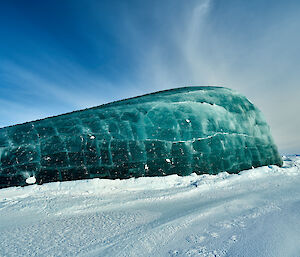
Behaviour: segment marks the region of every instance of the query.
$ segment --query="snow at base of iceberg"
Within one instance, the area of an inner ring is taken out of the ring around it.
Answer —
[[[217,175],[192,175],[185,177],[174,175],[163,177],[150,177],[122,180],[103,180],[99,179],[65,182],[57,182],[41,185],[0,189],[0,256],[281,256],[298,256],[300,251],[300,156],[295,156],[284,157],[284,166],[280,168],[276,166],[263,167],[245,171],[238,174],[221,173]]]

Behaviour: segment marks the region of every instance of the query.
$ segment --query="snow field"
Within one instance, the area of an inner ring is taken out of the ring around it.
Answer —
[[[217,175],[192,175],[184,177],[173,175],[164,177],[142,178],[123,180],[104,180],[98,179],[53,183],[10,188],[0,190],[0,256],[205,256],[300,256],[300,156],[295,156],[284,157],[284,166],[280,168],[276,166],[262,167],[245,171],[238,174],[221,173]]]

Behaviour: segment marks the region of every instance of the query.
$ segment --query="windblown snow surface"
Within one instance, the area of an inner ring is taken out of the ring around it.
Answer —
[[[276,166],[263,167],[245,171],[238,174],[221,173],[217,175],[192,175],[185,177],[174,175],[164,177],[144,178],[121,180],[104,180],[98,179],[36,185],[3,189],[0,190],[0,256],[163,256],[228,256],[232,257],[245,256],[300,256],[300,156],[295,156],[284,157],[284,166],[280,168]]]

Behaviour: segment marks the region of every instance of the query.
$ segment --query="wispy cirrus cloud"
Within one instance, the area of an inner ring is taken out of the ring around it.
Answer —
[[[31,41],[21,35],[17,39],[24,43],[25,47],[17,45],[18,52],[7,56],[10,48],[2,51],[0,65],[0,100],[3,107],[0,124],[6,125],[66,112],[157,90],[189,85],[218,85],[234,88],[248,97],[262,110],[270,124],[276,141],[282,152],[300,151],[300,134],[297,130],[300,126],[300,118],[298,114],[300,93],[299,84],[300,52],[298,48],[300,37],[298,30],[300,22],[299,14],[300,4],[295,1],[235,1],[202,0],[194,1],[133,1],[129,2],[89,1],[84,2],[75,0],[58,5],[42,3],[49,7],[46,12],[38,3],[31,9],[26,6],[18,17],[24,20],[24,29],[32,36]],[[45,18],[38,13],[44,11]],[[17,114],[20,110],[25,116]]]

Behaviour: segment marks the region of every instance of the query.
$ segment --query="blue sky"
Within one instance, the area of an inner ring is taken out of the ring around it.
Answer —
[[[299,71],[300,67],[300,2],[288,0],[251,0],[203,0],[193,1],[165,0],[139,1],[135,0],[123,1],[66,0],[62,1],[5,0],[0,2],[0,127],[72,111],[158,90],[189,85],[213,85],[226,86],[237,90],[245,95],[263,111],[281,152],[286,153],[300,153],[300,103]]]

